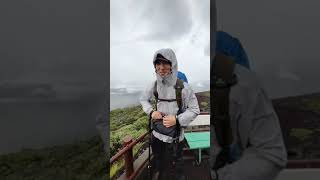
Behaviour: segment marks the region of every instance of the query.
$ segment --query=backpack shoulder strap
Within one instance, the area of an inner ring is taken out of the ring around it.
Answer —
[[[212,103],[213,101],[212,108],[214,122],[212,123],[215,129],[216,135],[219,145],[223,147],[232,144],[232,133],[230,125],[229,108],[229,99],[230,87],[235,84],[236,80],[234,74],[234,69],[235,65],[234,60],[230,57],[226,56],[222,54],[217,54],[214,60],[213,65],[213,70],[212,77],[213,81],[212,86],[213,97]]]
[[[237,83],[236,75],[234,73],[235,64],[235,60],[232,57],[224,55],[225,54],[217,54],[215,57],[211,71],[212,71],[211,76],[213,80],[213,84],[212,84],[215,89],[219,89],[220,88],[224,89],[232,86]]]
[[[174,85],[176,95],[176,99],[159,99],[158,95],[157,86],[157,81],[155,81],[153,89],[153,94],[155,98],[156,102],[158,102],[158,100],[166,101],[171,102],[173,101],[177,101],[177,103],[179,110],[178,114],[180,114],[182,111],[182,90],[184,87],[183,81],[179,79],[177,79],[176,83],[175,87]],[[157,107],[155,107],[156,109],[157,111]]]
[[[182,113],[182,90],[184,87],[184,81],[183,81],[179,79],[177,79],[176,84],[174,87],[175,87],[176,94],[176,98],[177,104],[179,109],[178,114]]]
[[[229,99],[230,89],[237,81],[236,77],[234,74],[234,70],[235,64],[232,58],[222,54],[217,54],[214,59],[212,68],[211,69],[211,85],[210,90],[211,88],[210,94],[211,93],[210,97],[212,104],[210,108],[212,113],[211,118],[211,129],[214,130],[217,142],[221,147],[223,151],[228,149],[229,146],[233,141],[232,131],[230,122],[229,109]],[[219,164],[218,166],[222,165],[218,158],[213,166],[213,164],[210,166],[214,169],[220,167],[215,167]],[[211,138],[214,139],[214,134],[211,132]],[[211,141],[211,147],[213,147],[213,141]],[[228,156],[228,153],[223,153],[227,156]],[[229,157],[225,157],[223,159],[227,158]]]
[[[157,86],[157,81],[155,81],[153,89],[153,94],[155,98],[155,109],[157,110],[158,95]]]

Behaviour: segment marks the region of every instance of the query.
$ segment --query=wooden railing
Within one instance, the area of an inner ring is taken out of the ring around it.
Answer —
[[[287,166],[287,168],[291,169],[310,168],[320,168],[320,159],[314,159],[310,160],[289,160]]]
[[[110,165],[114,163],[124,156],[125,162],[125,166],[124,164],[125,170],[125,175],[127,179],[131,180],[135,178],[142,169],[146,162],[144,162],[141,166],[134,169],[133,147],[137,144],[141,142],[144,142],[144,139],[148,136],[149,132],[146,132],[136,140],[135,140],[129,135],[126,136],[123,140],[123,148],[110,159]],[[289,160],[287,166],[287,168],[293,169],[296,168],[320,168],[320,159],[316,159],[312,160]],[[209,113],[207,112],[201,112],[200,115],[209,115]]]
[[[127,178],[128,179],[134,179],[139,171],[141,170],[141,167],[138,167],[135,171],[133,164],[134,164],[133,151],[133,147],[137,144],[144,141],[145,137],[150,133],[146,132],[136,140],[135,140],[129,135],[126,136],[123,140],[123,148],[113,156],[110,160],[110,166],[124,156],[125,164],[124,163],[125,171],[125,175]]]
[[[122,149],[115,155],[110,159],[110,164],[114,163],[116,161],[120,158],[126,153],[130,150],[132,150],[132,149],[135,145],[143,140],[148,134],[148,132],[147,132],[144,134],[136,140],[132,140],[134,139],[130,136],[128,134],[123,140],[123,149]],[[200,115],[209,115],[209,112],[201,112]]]

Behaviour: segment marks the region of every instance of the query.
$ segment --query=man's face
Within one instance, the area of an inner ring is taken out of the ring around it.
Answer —
[[[162,77],[164,77],[170,74],[171,72],[171,65],[169,63],[161,62],[159,63],[157,63],[156,66],[156,72]]]

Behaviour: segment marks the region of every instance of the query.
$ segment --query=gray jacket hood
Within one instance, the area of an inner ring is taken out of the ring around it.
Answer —
[[[172,73],[168,75],[167,76],[162,78],[159,74],[156,74],[157,80],[157,84],[161,85],[159,86],[166,85],[172,86],[176,84],[178,68],[178,65],[175,53],[174,52],[172,49],[167,48],[165,49],[161,49],[155,52],[153,59],[153,65],[155,61],[158,54],[160,54],[164,57],[171,62],[172,66]]]
[[[191,87],[188,83],[184,83],[184,87],[181,92],[182,104],[182,113],[177,114],[179,108],[176,101],[158,101],[156,110],[165,114],[169,115],[178,116],[177,119],[182,127],[188,126],[190,122],[194,120],[200,112],[200,111],[197,99]],[[172,73],[163,78],[157,74],[157,85],[156,89],[158,93],[158,98],[165,99],[176,99],[176,91],[175,87],[177,79],[177,72],[178,68],[177,61],[175,54],[172,49],[161,49],[156,51],[154,55],[153,61],[153,65],[158,54],[162,55],[166,59],[170,61],[172,66]],[[144,112],[148,115],[155,110],[154,105],[150,103],[154,96],[154,88],[155,84],[153,81],[146,89],[142,94],[140,98],[140,102],[142,106]],[[153,130],[152,133],[155,137],[163,142],[172,143],[173,141],[172,137],[159,133]],[[179,141],[181,142],[184,138],[184,132],[183,127],[180,133]]]

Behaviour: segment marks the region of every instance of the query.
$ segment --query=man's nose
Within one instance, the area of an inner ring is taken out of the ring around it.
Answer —
[[[166,69],[164,67],[164,66],[161,65],[159,69],[162,70]]]

